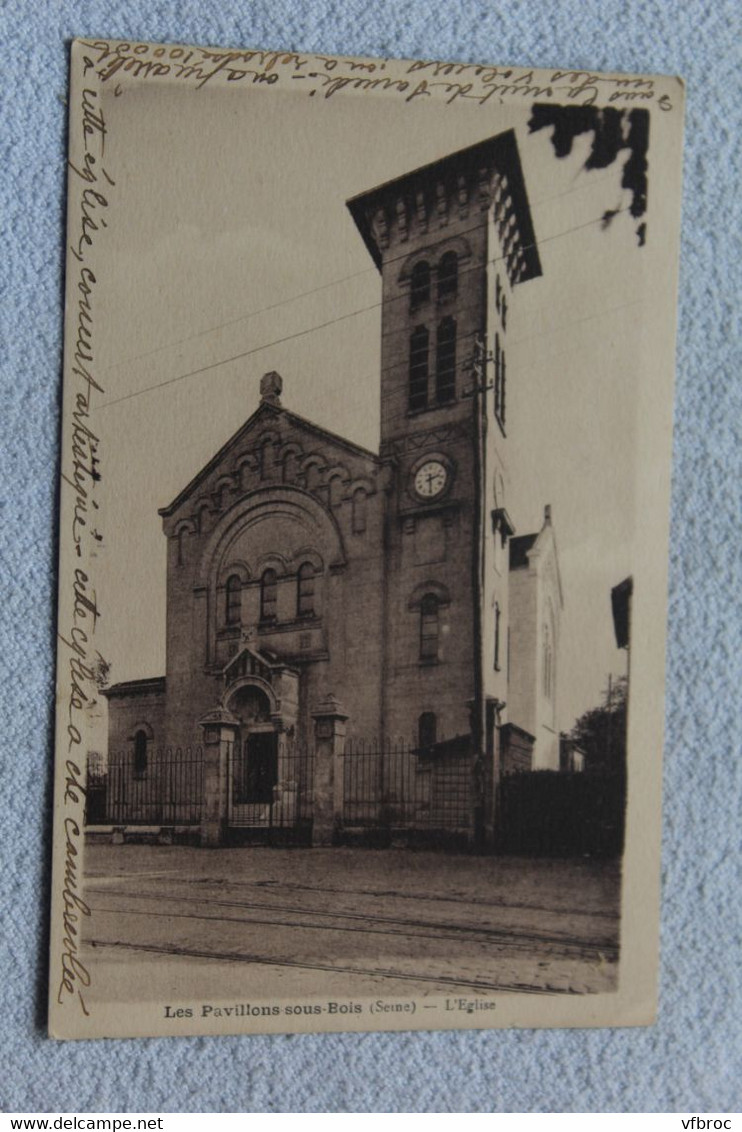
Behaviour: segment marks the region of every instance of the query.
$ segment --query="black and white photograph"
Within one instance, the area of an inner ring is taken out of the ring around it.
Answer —
[[[72,64],[61,523],[55,832],[51,957],[51,1031],[56,1037],[649,1024],[655,1011],[669,482],[683,90],[675,79],[92,41],[75,42]]]

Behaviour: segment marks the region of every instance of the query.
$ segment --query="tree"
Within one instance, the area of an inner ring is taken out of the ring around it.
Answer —
[[[603,694],[603,704],[584,713],[576,722],[568,737],[585,753],[585,769],[594,772],[598,771],[625,774],[626,766],[626,750],[628,683],[627,677],[620,677],[609,681],[609,686]]]
[[[579,105],[563,106],[548,104],[534,104],[528,126],[531,133],[547,128],[552,128],[551,139],[555,154],[559,159],[570,155],[575,137],[587,133],[593,134],[590,152],[584,166],[586,170],[606,168],[613,163],[621,152],[626,153],[622,174],[621,187],[631,192],[630,215],[640,222],[636,229],[639,245],[643,247],[646,237],[646,223],[642,220],[647,208],[647,154],[649,135],[649,112],[645,109],[621,110],[617,108]],[[604,229],[621,210],[620,205],[605,212],[602,219]]]

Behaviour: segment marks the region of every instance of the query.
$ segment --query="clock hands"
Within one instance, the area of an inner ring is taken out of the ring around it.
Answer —
[[[436,462],[432,461],[419,468],[415,478],[415,489],[421,497],[432,498],[440,494],[445,488],[447,481],[446,469]]]

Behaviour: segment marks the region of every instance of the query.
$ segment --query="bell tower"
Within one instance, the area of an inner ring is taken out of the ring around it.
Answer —
[[[474,733],[477,747],[484,744],[485,699],[506,701],[507,557],[501,553],[512,530],[503,499],[508,476],[506,453],[506,336],[513,288],[541,273],[515,135],[511,130],[424,166],[348,201],[348,208],[382,277],[381,454],[392,468],[386,535],[386,649],[384,718],[388,736],[435,735],[434,743]],[[496,656],[494,632],[501,643]]]

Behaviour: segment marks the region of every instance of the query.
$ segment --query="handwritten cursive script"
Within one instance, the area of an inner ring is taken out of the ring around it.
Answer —
[[[99,510],[94,491],[100,480],[100,440],[90,426],[92,399],[104,390],[95,377],[95,346],[94,317],[97,277],[91,263],[93,247],[107,226],[106,214],[114,182],[104,167],[106,128],[94,60],[84,55],[82,89],[72,129],[82,146],[69,163],[72,222],[68,234],[71,271],[68,283],[68,307],[72,312],[73,324],[68,345],[68,384],[65,395],[73,400],[66,404],[62,481],[72,493],[71,505],[62,510],[70,518],[60,533],[64,549],[70,545],[79,564],[74,568],[60,608],[71,611],[69,623],[58,632],[61,645],[60,684],[64,689],[66,755],[63,799],[64,865],[61,880],[62,934],[61,973],[57,991],[58,1003],[75,1000],[85,1015],[89,1014],[82,991],[90,985],[90,974],[79,957],[82,919],[91,913],[81,894],[80,862],[85,795],[82,715],[93,695],[95,673],[90,661],[99,611],[87,553],[87,538],[100,539],[97,526],[89,527],[90,513]]]
[[[300,82],[308,96],[328,99],[341,91],[384,94],[408,101],[435,99],[446,105],[467,101],[480,106],[494,100],[514,99],[590,106],[597,102],[618,105],[655,103],[664,112],[673,109],[669,93],[659,90],[655,77],[615,76],[583,71],[536,71],[531,69],[426,60],[413,62],[384,59],[374,60],[253,50],[224,50],[127,42],[85,41],[94,59],[95,73],[102,83],[126,76],[135,79],[177,79],[200,89],[213,81],[265,86]]]
[[[88,970],[79,958],[81,939],[81,919],[90,915],[90,908],[80,895],[79,860],[81,830],[77,820],[67,816],[64,823],[65,835],[65,856],[62,893],[63,921],[63,932],[61,962],[62,971],[56,999],[61,1004],[67,996],[75,996],[84,1014],[89,1015],[83,995],[83,989],[90,986],[91,978]],[[68,760],[67,765],[68,783],[74,782],[80,793],[73,791],[78,799],[84,795],[84,789],[79,781],[79,768]],[[68,784],[65,799],[70,789]]]

